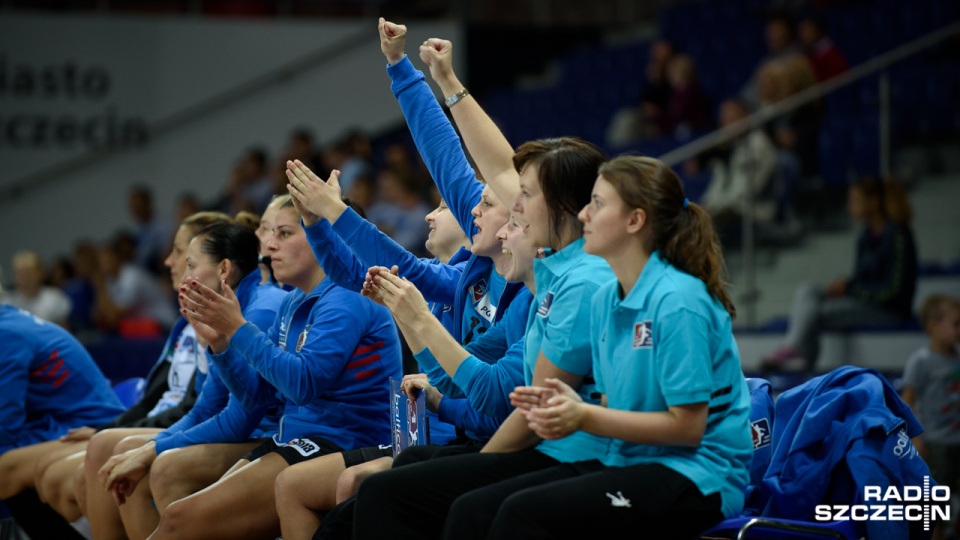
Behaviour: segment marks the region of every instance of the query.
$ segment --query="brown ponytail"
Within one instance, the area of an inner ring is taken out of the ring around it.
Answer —
[[[233,220],[234,223],[245,227],[255,232],[260,226],[261,217],[249,211],[241,211],[236,214]]]
[[[600,166],[599,174],[614,187],[628,208],[639,208],[645,211],[650,232],[647,239],[649,251],[659,250],[661,256],[673,266],[702,280],[705,284],[709,293],[721,303],[733,319],[736,315],[736,310],[723,279],[725,268],[721,246],[708,213],[697,204],[687,202],[681,182],[673,170],[654,158],[633,156],[620,156]]]

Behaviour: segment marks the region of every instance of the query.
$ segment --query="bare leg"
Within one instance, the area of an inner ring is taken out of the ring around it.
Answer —
[[[52,452],[57,452],[73,443],[63,443],[58,440],[54,440],[10,450],[0,455],[0,476],[3,480],[0,484],[0,499],[6,499],[10,498],[26,489],[34,489],[34,472],[38,462]]]
[[[173,502],[193,494],[211,485],[230,471],[232,466],[241,460],[242,456],[256,447],[260,443],[253,441],[244,443],[199,445],[170,450],[159,455],[151,467],[150,480],[150,489],[157,508],[161,513]]]
[[[361,482],[371,475],[375,473],[387,470],[391,468],[393,461],[393,457],[384,457],[346,469],[341,475],[337,481],[336,504],[340,504],[357,493]]]
[[[86,494],[86,478],[84,474],[84,465],[82,462],[73,474],[73,489],[79,509],[83,515],[87,515]]]
[[[66,458],[72,456],[78,452],[83,452],[87,445],[87,441],[80,442],[60,443],[60,448],[53,449],[38,459],[34,465],[34,474],[33,485],[37,491],[41,500],[56,508],[51,502],[51,496],[47,493],[45,488],[50,487],[50,483],[42,481],[48,468]],[[57,495],[51,495],[54,499]]]
[[[37,482],[38,487],[44,494],[45,499],[48,504],[69,522],[73,522],[83,516],[77,503],[73,487],[73,478],[77,470],[82,467],[86,451],[82,450],[56,461],[45,468],[42,475]]]
[[[131,435],[144,435],[148,439],[162,430],[150,428],[123,428],[106,430],[95,434],[89,443],[84,464],[86,503],[86,515],[90,524],[93,537],[100,540],[122,539],[126,537],[117,507],[111,494],[104,489],[97,474],[103,465],[115,452],[115,448],[119,442]]]
[[[177,539],[182,540],[218,538],[245,539],[275,538],[280,532],[280,523],[276,512],[273,485],[279,473],[288,467],[286,461],[276,453],[270,453],[230,473],[214,484],[204,490],[172,503],[163,511],[158,529],[148,538],[155,540]]]
[[[137,540],[145,538],[153,532],[159,522],[159,514],[153,505],[149,479],[145,478],[137,484],[133,492],[118,509],[127,537],[133,540]]]
[[[346,468],[341,453],[334,453],[292,466],[279,474],[274,485],[277,511],[284,540],[310,540],[320,525],[320,517],[317,512],[332,509],[336,504],[336,492],[337,480]]]

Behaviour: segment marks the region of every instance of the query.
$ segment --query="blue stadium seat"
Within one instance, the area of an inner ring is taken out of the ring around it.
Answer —
[[[123,405],[128,408],[135,404],[142,396],[146,380],[141,377],[134,377],[125,380],[113,386],[113,390]]]

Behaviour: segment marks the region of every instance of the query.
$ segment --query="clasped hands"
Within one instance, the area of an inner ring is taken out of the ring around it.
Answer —
[[[557,378],[546,378],[542,386],[518,386],[509,396],[512,405],[516,407],[518,413],[525,417],[529,428],[542,439],[551,440],[563,438],[580,429],[581,422],[586,414],[586,405],[576,391],[567,384]]]

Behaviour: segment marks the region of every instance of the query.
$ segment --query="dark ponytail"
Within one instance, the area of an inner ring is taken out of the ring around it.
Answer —
[[[227,259],[233,263],[239,274],[230,285],[233,286],[244,277],[258,268],[259,256],[259,240],[253,230],[247,226],[234,223],[217,222],[205,227],[197,233],[196,238],[200,239],[201,252],[210,256],[217,262]]]
[[[682,184],[673,170],[654,158],[631,156],[621,156],[602,165],[599,171],[601,176],[613,186],[628,208],[639,208],[644,210],[647,216],[647,225],[650,229],[647,248],[650,252],[658,250],[662,258],[675,267],[702,280],[705,284],[709,293],[721,303],[733,319],[737,314],[723,277],[725,267],[721,245],[714,229],[710,215],[700,206],[686,200]]]

